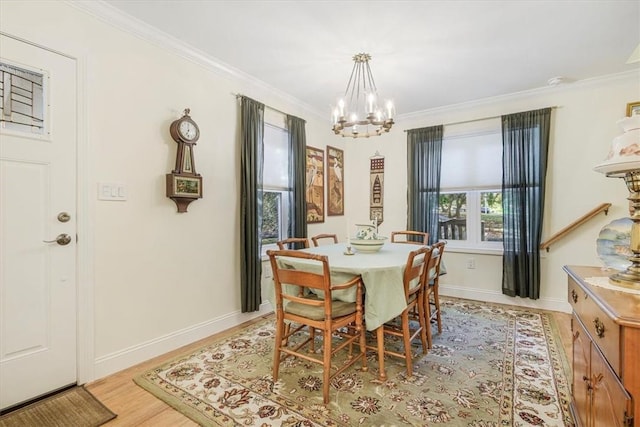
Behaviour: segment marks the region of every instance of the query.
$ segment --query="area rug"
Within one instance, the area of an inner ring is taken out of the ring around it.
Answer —
[[[474,427],[529,426],[574,426],[568,407],[570,399],[570,376],[562,347],[551,313],[508,306],[453,299],[442,300],[443,333],[434,335],[433,347],[428,354],[414,358],[414,375],[408,378],[401,359],[386,359],[387,381],[378,381],[376,352],[368,353],[369,372],[361,372],[356,364],[331,382],[329,405],[322,405],[321,366],[291,358],[281,365],[279,380],[274,383],[271,375],[274,335],[274,321],[272,317],[258,322],[227,338],[148,371],[135,379],[136,383],[201,425],[288,426],[425,426],[438,425]],[[421,354],[421,346],[415,346],[416,352]]]
[[[99,427],[117,416],[107,408],[83,387],[78,386],[53,395],[24,407],[0,416],[0,427],[22,427],[27,426],[50,427]]]

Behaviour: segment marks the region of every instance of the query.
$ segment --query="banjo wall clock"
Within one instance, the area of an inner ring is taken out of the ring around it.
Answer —
[[[189,115],[191,109],[187,108],[181,118],[174,121],[170,126],[170,135],[178,145],[175,168],[172,172],[166,175],[166,196],[172,199],[176,204],[178,212],[187,212],[187,208],[190,203],[195,200],[202,197],[202,176],[196,172],[195,166],[193,149],[200,136],[200,131],[198,126]]]

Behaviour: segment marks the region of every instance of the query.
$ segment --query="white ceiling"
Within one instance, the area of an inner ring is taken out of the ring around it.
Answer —
[[[353,65],[352,56],[362,51],[372,55],[371,66],[380,97],[393,99],[399,115],[485,98],[546,87],[550,78],[561,76],[570,82],[638,69],[640,63],[625,64],[640,41],[640,1],[602,0],[512,1],[251,1],[176,0],[106,0],[108,4],[184,42],[224,66],[247,74],[295,98],[328,118],[336,98],[343,94]],[[630,94],[630,102],[640,95]]]

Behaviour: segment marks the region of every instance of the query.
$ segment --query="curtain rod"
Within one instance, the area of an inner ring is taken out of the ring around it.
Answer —
[[[286,116],[287,116],[291,115],[282,111],[269,106],[261,102],[266,108],[278,113],[282,114]],[[237,99],[244,96],[244,95],[232,92],[231,93],[232,95],[236,97],[236,99]],[[260,101],[255,100],[258,102],[260,102]]]
[[[449,126],[463,124],[470,123],[478,121],[490,120],[492,119],[501,118],[502,116],[503,115],[498,115],[496,116],[491,116],[480,118],[467,120],[463,121],[453,122],[443,124],[443,126]],[[545,108],[549,108],[554,109],[561,108],[558,106],[553,106],[551,107],[543,107]],[[407,132],[415,129],[405,129],[404,132]],[[418,129],[420,128],[415,128]]]

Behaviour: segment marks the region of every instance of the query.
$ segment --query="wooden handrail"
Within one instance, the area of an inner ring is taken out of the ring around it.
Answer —
[[[548,253],[550,245],[559,240],[572,231],[595,216],[604,211],[606,216],[611,203],[603,203],[595,208],[555,234],[550,238],[544,242],[540,245],[540,249],[545,249]]]

